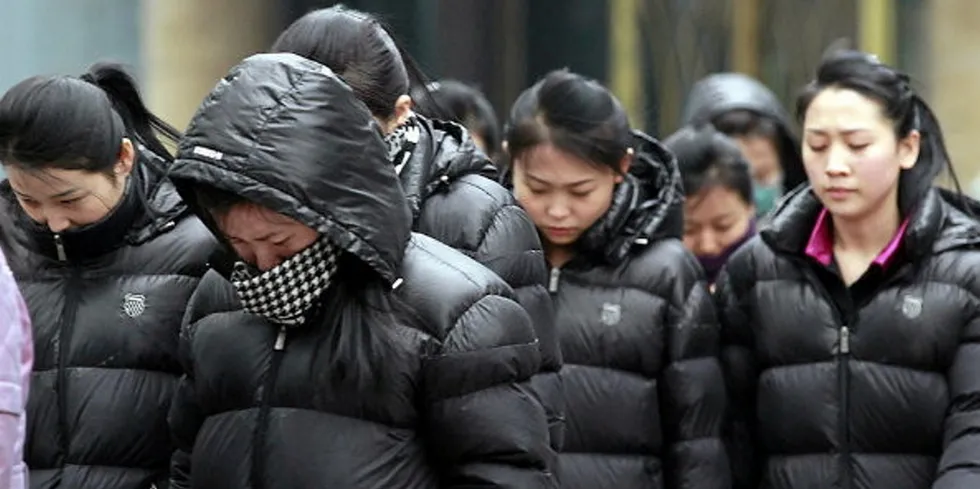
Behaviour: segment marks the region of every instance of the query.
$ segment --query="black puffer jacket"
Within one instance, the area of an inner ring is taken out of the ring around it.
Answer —
[[[18,259],[9,261],[19,283],[32,318],[35,358],[28,405],[28,430],[25,454],[32,488],[146,489],[165,488],[172,448],[166,417],[180,372],[177,349],[181,321],[189,297],[207,268],[206,261],[216,242],[199,220],[189,215],[172,186],[160,177],[159,159],[145,157],[137,165],[122,203],[104,220],[63,239],[60,255],[52,234],[30,222],[19,207],[7,181],[0,186],[2,212],[12,215],[18,228],[6,253]],[[139,194],[149,196],[150,212]]]
[[[561,373],[566,394],[567,432],[563,451],[560,455],[560,480],[563,488],[589,489],[600,488],[639,489],[656,488],[729,489],[729,468],[721,438],[726,397],[719,359],[719,333],[710,296],[697,260],[686,251],[681,241],[683,193],[674,158],[656,141],[637,133],[634,160],[628,178],[617,188],[610,211],[580,239],[579,255],[563,267],[551,271],[550,289],[554,297],[558,329],[565,364]]]
[[[262,318],[243,312],[231,285],[216,273],[206,276],[189,307],[184,340],[188,373],[174,402],[171,424],[182,451],[175,459],[173,487],[220,488],[439,488],[473,487],[554,488],[545,412],[525,382],[540,369],[540,355],[530,320],[506,283],[485,267],[431,238],[411,233],[407,207],[375,122],[347,86],[321,65],[291,54],[263,54],[248,58],[219,83],[193,119],[170,174],[182,189],[201,183],[233,192],[321,231],[346,251],[345,263],[364,263],[384,290],[396,285],[396,296],[411,309],[398,327],[345,321],[328,306],[305,327],[291,330],[277,348],[277,328]],[[396,353],[384,358],[386,385],[375,390],[331,383],[324,379],[333,373],[318,357],[339,354],[327,340],[340,327],[374,328],[372,334],[388,338]],[[327,289],[324,304],[331,305],[339,286]]]
[[[733,400],[734,468],[739,488],[801,489],[838,487],[860,489],[964,489],[980,487],[980,247],[980,224],[957,208],[961,201],[933,189],[910,218],[901,252],[887,270],[874,267],[848,290],[838,276],[805,255],[806,245],[821,206],[808,187],[784,200],[770,226],[736,253],[719,279],[717,292],[723,324],[724,354]]]
[[[511,193],[496,182],[496,167],[475,145],[462,125],[417,117],[421,137],[398,175],[413,215],[413,231],[432,237],[468,255],[498,274],[515,290],[519,301],[532,318],[542,352],[542,372],[533,379],[535,389],[548,413],[552,444],[557,450],[561,445],[564,429],[561,387],[558,372],[561,366],[560,350],[554,328],[554,312],[546,289],[547,273],[541,244],[533,222],[519,206]]]
[[[800,142],[793,129],[793,124],[788,114],[773,92],[757,80],[746,75],[738,73],[718,73],[709,76],[696,83],[690,92],[683,118],[683,124],[699,124],[710,123],[715,117],[733,110],[747,110],[769,117],[778,124],[780,132],[778,150],[783,171],[783,192],[787,193],[807,180],[800,152]]]

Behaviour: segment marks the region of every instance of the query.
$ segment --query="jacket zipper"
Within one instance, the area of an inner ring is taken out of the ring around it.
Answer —
[[[280,328],[274,343],[270,369],[267,377],[264,381],[262,390],[260,408],[257,420],[256,428],[253,439],[251,485],[255,489],[261,489],[265,488],[264,475],[267,458],[265,447],[267,426],[271,400],[278,375],[279,370],[285,350],[287,335],[287,328],[283,324]]]
[[[54,239],[58,260],[61,262],[67,262],[67,256],[64,245],[62,237],[60,234],[54,234]]]
[[[801,260],[800,265],[811,284],[815,286],[821,295],[827,302],[834,314],[838,326],[837,343],[830,353],[834,354],[837,366],[838,383],[838,396],[840,403],[837,425],[838,436],[841,446],[839,457],[839,469],[841,477],[841,489],[849,489],[851,485],[852,472],[850,462],[850,440],[848,427],[849,395],[849,368],[851,327],[846,319],[847,316],[825,285],[810,267],[809,263]]]
[[[839,435],[841,442],[840,466],[842,481],[841,489],[848,489],[851,485],[850,443],[848,425],[849,397],[849,371],[850,343],[850,328],[842,322],[838,334],[837,362],[838,366],[838,381],[841,406],[839,410],[838,423]]]
[[[70,358],[70,350],[74,328],[74,323],[77,311],[77,281],[75,269],[70,269],[65,291],[64,311],[58,329],[59,338],[58,349],[57,382],[58,410],[61,447],[63,451],[63,463],[68,463],[67,459],[70,452],[70,431],[68,409],[68,366]],[[64,249],[58,240],[59,258],[63,255]]]
[[[561,269],[557,267],[551,268],[550,273],[549,284],[548,289],[550,293],[554,293],[558,291],[560,279]]]

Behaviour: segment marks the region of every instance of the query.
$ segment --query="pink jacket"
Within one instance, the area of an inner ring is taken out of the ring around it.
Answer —
[[[25,405],[28,393],[28,386],[33,360],[33,349],[29,317],[18,288],[2,254],[0,254],[0,489],[23,489],[27,487],[27,471],[23,461],[23,452],[25,433]]]

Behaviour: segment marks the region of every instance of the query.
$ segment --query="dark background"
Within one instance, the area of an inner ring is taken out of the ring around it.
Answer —
[[[451,77],[477,85],[487,95],[503,122],[510,104],[524,88],[552,69],[568,68],[608,84],[610,71],[610,0],[350,0],[343,2],[316,0],[281,0],[281,18],[291,21],[310,10],[340,3],[377,14],[390,25],[398,38],[430,78]],[[730,56],[732,29],[732,0],[641,0],[641,14],[637,16],[642,46],[635,69],[639,71],[643,93],[641,120],[634,123],[657,137],[676,129],[687,91],[693,83],[710,72],[732,70]],[[790,107],[797,90],[810,79],[826,45],[842,36],[854,40],[857,34],[857,14],[854,0],[756,0],[759,9],[758,76]],[[921,72],[922,44],[902,41],[926,38],[916,31],[924,0],[896,0],[898,39],[897,64],[914,75]]]

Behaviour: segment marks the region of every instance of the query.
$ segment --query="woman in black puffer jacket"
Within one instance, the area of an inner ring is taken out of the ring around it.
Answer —
[[[733,465],[739,488],[803,489],[835,487],[859,489],[969,489],[980,487],[980,362],[980,226],[966,198],[932,187],[932,181],[949,163],[939,125],[929,108],[909,86],[908,77],[862,53],[844,51],[827,57],[799,100],[798,109],[805,131],[803,154],[810,185],[790,195],[777,210],[769,227],[735,254],[719,278],[717,289],[725,341],[724,356],[733,399]]]
[[[553,72],[521,95],[511,111],[506,137],[515,194],[539,228],[551,269],[549,286],[556,308],[558,334],[565,363],[561,373],[565,393],[568,430],[560,459],[559,479],[563,488],[675,489],[680,488],[729,489],[729,470],[721,437],[725,398],[723,378],[718,359],[719,334],[707,285],[696,259],[686,251],[681,240],[683,191],[674,157],[652,138],[630,130],[625,112],[617,101],[602,85],[567,72]]]
[[[173,448],[165,418],[181,371],[177,351],[181,320],[192,291],[205,272],[208,255],[215,249],[215,241],[198,219],[192,217],[164,176],[170,155],[154,134],[154,128],[175,139],[179,134],[147,112],[131,79],[116,65],[98,65],[81,77],[37,77],[22,81],[0,98],[0,157],[10,179],[0,184],[0,212],[11,220],[3,248],[31,313],[35,358],[27,408],[28,431],[25,452],[32,488],[148,489],[166,487]]]
[[[204,101],[183,139],[171,175],[192,206],[232,252],[201,283],[187,312],[184,347],[187,375],[174,402],[170,424],[182,451],[175,456],[173,487],[209,488],[369,489],[487,487],[554,488],[546,416],[527,383],[540,369],[540,356],[530,320],[508,285],[485,267],[431,238],[411,233],[406,202],[387,157],[378,125],[350,89],[325,66],[290,53],[255,55],[234,68]]]
[[[542,372],[533,379],[535,390],[548,413],[552,444],[556,448],[561,446],[563,427],[560,384],[557,375],[561,359],[554,331],[554,315],[546,288],[547,272],[543,262],[541,245],[532,222],[505,188],[496,182],[496,166],[476,145],[465,128],[458,124],[424,117],[412,111],[411,88],[427,98],[424,80],[414,62],[382,24],[371,14],[337,6],[313,11],[297,20],[283,32],[272,47],[272,51],[294,53],[324,64],[340,76],[367,106],[384,131],[389,157],[398,172],[398,181],[409,202],[411,231],[429,236],[461,251],[498,274],[514,289],[520,303],[532,318],[542,356]]]

